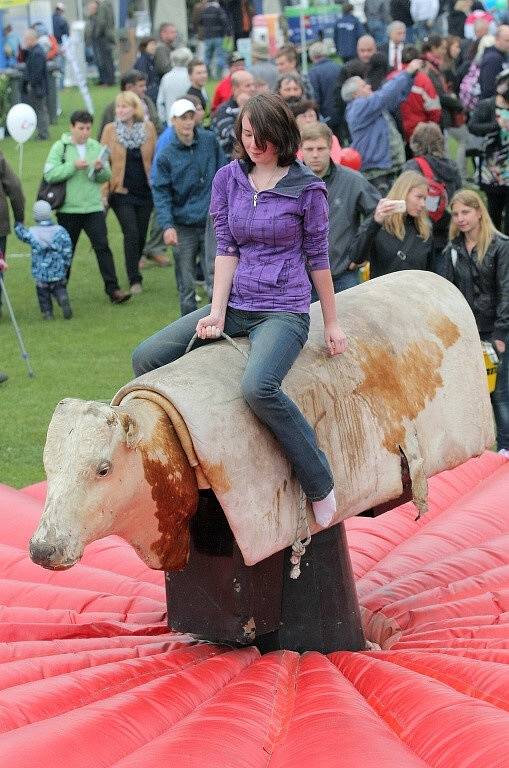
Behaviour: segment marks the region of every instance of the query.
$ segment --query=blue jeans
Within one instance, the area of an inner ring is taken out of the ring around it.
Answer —
[[[205,227],[204,252],[204,261],[206,270],[205,274],[206,286],[209,299],[213,298],[212,295],[215,267],[215,259],[217,251],[217,242],[214,228],[211,216],[209,213]]]
[[[216,37],[212,38],[204,39],[204,52],[205,62],[209,71],[209,75],[212,76],[212,63],[215,53],[215,65],[217,78],[221,78],[223,71],[225,68],[225,56],[224,41],[223,37]]]
[[[295,404],[281,389],[282,382],[307,340],[309,328],[309,315],[286,312],[254,312],[227,308],[224,332],[232,337],[247,336],[251,343],[250,353],[241,384],[242,393],[249,406],[260,420],[272,431],[293,468],[306,496],[312,501],[322,499],[332,490],[334,484],[332,473],[325,455],[318,447],[314,431]],[[180,358],[183,354],[196,329],[197,321],[211,312],[209,305],[179,319],[140,344],[133,352],[133,370],[137,376]],[[195,348],[215,341],[196,339]]]
[[[195,289],[196,261],[200,259],[204,276],[207,280],[208,273],[205,261],[205,224],[185,225],[175,224],[178,240],[178,245],[172,247],[175,269],[175,275],[179,295],[180,309],[182,316],[195,311],[197,307]],[[207,290],[210,287],[207,282]]]

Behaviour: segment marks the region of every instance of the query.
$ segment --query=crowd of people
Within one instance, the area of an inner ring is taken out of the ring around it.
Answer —
[[[278,437],[322,523],[330,519],[333,481],[328,465],[303,417],[281,391],[281,382],[307,337],[309,300],[321,301],[328,353],[339,354],[348,344],[337,323],[333,294],[356,285],[367,262],[372,278],[403,269],[433,270],[456,284],[472,307],[482,339],[492,342],[500,359],[494,402],[498,448],[509,454],[509,366],[505,352],[509,329],[509,24],[497,24],[471,0],[459,0],[447,11],[436,2],[366,0],[364,25],[346,3],[335,31],[336,55],[332,56],[323,40],[309,46],[310,69],[304,75],[297,48],[286,44],[272,55],[264,44],[253,42],[250,66],[237,50],[226,56],[222,42],[231,32],[231,20],[217,0],[202,0],[194,18],[199,40],[198,53],[185,46],[174,24],[161,24],[158,37],[142,39],[133,69],[122,76],[117,96],[100,117],[96,138],[92,137],[93,116],[82,109],[71,114],[69,130],[51,147],[42,173],[48,185],[65,185],[65,199],[53,218],[48,205],[36,203],[34,227],[24,228],[24,195],[12,169],[1,159],[0,209],[10,197],[18,236],[32,246],[32,270],[43,319],[53,318],[52,297],[68,319],[72,314],[67,286],[71,278],[72,256],[82,229],[93,246],[107,297],[115,304],[125,303],[143,291],[143,270],[149,261],[169,267],[168,246],[174,263],[181,319],[142,344],[133,354],[136,375],[180,356],[195,330],[203,343],[223,333],[250,336],[252,351],[242,388],[248,404]],[[108,41],[97,42],[105,0],[89,4],[100,84],[112,83]],[[121,289],[108,239],[106,212],[110,208],[122,228],[128,290]],[[22,41],[29,60],[39,45],[36,30],[29,30]],[[202,279],[212,305],[197,309],[196,280]],[[302,435],[296,453],[288,437],[289,424]],[[0,217],[0,249],[4,251],[9,227]],[[211,73],[221,77],[215,88],[207,88]],[[466,20],[477,13],[468,31]],[[448,22],[454,34],[443,34]]]

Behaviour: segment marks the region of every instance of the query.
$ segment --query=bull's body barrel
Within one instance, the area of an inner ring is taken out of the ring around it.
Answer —
[[[172,629],[197,635],[210,641],[239,645],[256,644],[262,652],[280,649],[328,653],[337,650],[362,650],[365,646],[360,613],[343,523],[314,535],[301,561],[301,576],[295,580],[289,578],[291,547],[279,552],[252,566],[246,566],[221,508],[211,491],[200,494],[199,510],[191,524],[191,549],[188,564],[182,572],[166,573],[169,623]]]

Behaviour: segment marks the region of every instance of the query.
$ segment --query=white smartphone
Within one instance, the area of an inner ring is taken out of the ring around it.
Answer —
[[[390,200],[391,205],[392,203],[394,213],[405,213],[406,211],[406,204],[405,200],[401,199],[402,200]]]

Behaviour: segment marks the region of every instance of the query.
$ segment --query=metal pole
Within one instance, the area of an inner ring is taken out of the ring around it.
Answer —
[[[24,344],[20,329],[17,323],[12,306],[4,282],[2,275],[0,273],[0,288],[5,300],[18,342],[21,352],[21,356],[27,365],[28,375],[31,379],[36,375],[32,368],[30,363],[29,356]]]
[[[299,18],[300,26],[301,48],[301,67],[303,75],[307,75],[308,71],[307,52],[307,42],[306,38],[305,17],[305,11],[308,7],[308,0],[301,0],[301,6]]]

